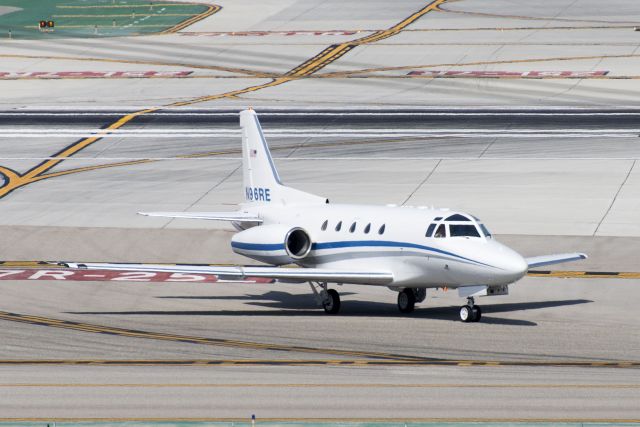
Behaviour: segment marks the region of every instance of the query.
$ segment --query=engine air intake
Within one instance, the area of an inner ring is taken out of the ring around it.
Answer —
[[[311,249],[311,239],[304,229],[296,227],[291,229],[287,234],[285,240],[285,248],[289,256],[294,259],[301,259],[307,256]]]

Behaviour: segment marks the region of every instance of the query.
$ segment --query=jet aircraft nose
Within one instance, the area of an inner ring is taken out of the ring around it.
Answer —
[[[528,270],[528,265],[524,258],[518,253],[505,245],[495,242],[497,245],[497,250],[495,254],[496,266],[501,270],[498,274],[500,281],[506,284],[515,282],[524,276]]]
[[[505,279],[511,282],[515,282],[524,276],[527,272],[528,268],[528,264],[521,255],[514,251],[509,249],[509,253],[505,253],[501,263],[500,263],[503,270],[503,274]]]
[[[508,257],[506,264],[506,270],[511,274],[517,278],[513,281],[520,279],[527,273],[528,269],[528,265],[524,258],[519,254],[514,252],[512,256]]]

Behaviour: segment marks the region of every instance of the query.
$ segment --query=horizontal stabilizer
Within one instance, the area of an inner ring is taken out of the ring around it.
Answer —
[[[139,212],[138,214],[146,216],[155,217],[178,218],[191,219],[217,220],[222,221],[246,222],[257,223],[262,223],[262,219],[252,214],[241,212]]]
[[[530,268],[538,267],[547,265],[556,264],[573,261],[585,259],[587,258],[587,255],[583,253],[566,253],[564,254],[545,255],[527,258],[525,260]]]
[[[318,281],[323,282],[380,285],[387,285],[393,281],[393,275],[389,272],[381,272],[347,271],[312,268],[288,268],[263,266],[224,266],[190,265],[152,264],[106,263],[58,263],[62,266],[74,269],[101,269],[99,270],[158,272],[198,274],[211,274],[239,280],[243,280],[247,278],[266,278],[293,282]]]

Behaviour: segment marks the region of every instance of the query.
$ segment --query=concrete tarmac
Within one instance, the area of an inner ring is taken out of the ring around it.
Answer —
[[[404,421],[430,421],[509,420],[513,422],[536,419],[553,420],[632,420],[638,418],[637,402],[640,397],[638,371],[595,368],[585,369],[490,367],[486,368],[394,367],[390,368],[350,367],[231,367],[213,368],[200,366],[173,368],[162,366],[131,367],[43,366],[0,367],[3,416],[54,420],[58,418],[101,419],[108,421],[151,418],[175,419],[245,420],[255,414],[259,424],[264,418],[287,419],[313,418],[328,421],[334,420],[365,419],[381,421],[393,414],[399,425]]]
[[[1,282],[3,338],[0,361],[3,417],[96,418],[121,419],[244,418],[254,413],[260,417],[349,419],[356,418],[538,420],[637,420],[639,329],[637,316],[632,316],[640,283],[636,280],[571,280],[527,278],[512,288],[512,295],[479,300],[484,312],[482,323],[470,325],[457,321],[458,299],[454,292],[435,291],[411,316],[399,315],[394,304],[395,293],[383,288],[342,286],[343,314],[329,318],[316,307],[305,285],[186,284],[23,282]]]

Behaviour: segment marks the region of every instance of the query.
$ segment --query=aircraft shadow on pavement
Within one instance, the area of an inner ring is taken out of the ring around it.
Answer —
[[[68,312],[74,314],[113,315],[164,315],[193,316],[197,315],[214,316],[262,316],[266,317],[275,316],[327,316],[324,312],[316,306],[314,298],[307,294],[293,294],[277,291],[271,291],[263,294],[231,296],[163,296],[156,298],[169,299],[193,299],[243,301],[248,305],[274,309],[269,310],[165,310],[102,312]],[[456,307],[449,306],[433,307],[418,306],[414,312],[410,314],[399,313],[395,303],[349,300],[343,302],[339,317],[395,317],[424,318],[459,321]],[[500,313],[587,304],[594,301],[583,299],[543,301],[497,304],[481,304],[483,312],[482,323],[521,326],[537,326],[535,322],[523,320],[494,317],[493,313]],[[343,293],[343,297],[354,293]]]

